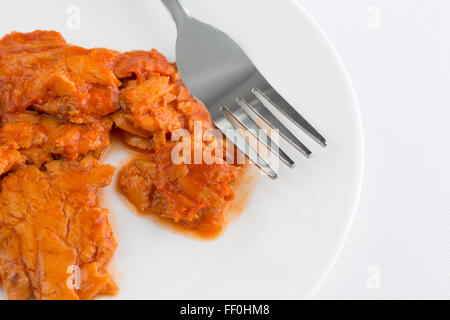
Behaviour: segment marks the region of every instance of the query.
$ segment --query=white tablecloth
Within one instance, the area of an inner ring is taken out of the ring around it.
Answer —
[[[336,264],[315,296],[318,299],[450,298],[450,18],[450,1],[444,0],[298,0],[313,15],[337,47],[351,75],[359,100],[363,122],[365,147],[365,173],[359,208],[346,245]]]

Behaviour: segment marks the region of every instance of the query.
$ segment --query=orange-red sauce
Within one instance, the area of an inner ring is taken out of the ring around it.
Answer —
[[[119,180],[116,184],[116,190],[123,198],[124,202],[128,204],[130,210],[143,217],[149,219],[153,222],[158,224],[172,232],[198,240],[211,240],[215,239],[225,231],[227,225],[243,212],[247,205],[252,191],[259,173],[253,166],[247,165],[242,170],[241,177],[230,186],[233,191],[236,195],[234,199],[226,203],[221,209],[220,213],[223,218],[223,223],[217,228],[202,228],[201,225],[185,223],[181,221],[177,223],[172,218],[164,217],[158,210],[149,210],[141,209],[134,205],[132,199],[129,198],[128,194],[123,191]],[[132,156],[132,160],[142,159],[147,160],[150,158],[144,154],[140,154]]]

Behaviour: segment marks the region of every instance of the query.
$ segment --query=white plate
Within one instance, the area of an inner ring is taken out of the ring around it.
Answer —
[[[136,216],[118,197],[113,187],[108,188],[105,200],[111,211],[118,234],[119,246],[115,257],[114,268],[119,273],[120,299],[188,298],[306,298],[312,294],[333,264],[343,245],[356,208],[362,177],[362,131],[357,101],[347,73],[336,51],[321,29],[297,2],[288,0],[226,0],[185,0],[185,4],[194,16],[227,32],[241,44],[269,81],[294,105],[301,106],[300,111],[327,138],[329,147],[322,149],[297,129],[300,138],[313,150],[314,156],[309,160],[296,156],[296,169],[281,168],[277,182],[260,176],[246,211],[229,225],[225,233],[216,241],[197,241],[173,233],[147,220]],[[4,34],[14,30],[54,29],[60,31],[69,42],[87,47],[100,46],[121,50],[156,48],[174,60],[175,28],[168,14],[158,0],[42,1],[11,1],[2,3],[0,14],[0,33]],[[118,165],[125,152],[116,151],[107,162]],[[76,25],[78,8],[80,12],[80,29],[68,29]],[[291,149],[287,150],[292,155],[296,155]]]

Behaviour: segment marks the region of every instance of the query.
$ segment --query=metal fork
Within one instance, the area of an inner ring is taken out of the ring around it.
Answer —
[[[176,54],[177,66],[183,80],[193,95],[206,105],[212,117],[214,123],[223,133],[230,140],[256,165],[271,178],[276,178],[277,174],[258,152],[255,146],[249,145],[248,140],[236,133],[237,129],[243,129],[252,134],[282,160],[289,167],[294,167],[294,161],[269,138],[261,133],[261,129],[277,129],[280,135],[305,156],[309,157],[311,151],[290,132],[270,110],[274,108],[281,112],[284,116],[304,131],[322,146],[326,146],[326,141],[266,80],[239,46],[227,35],[211,26],[192,18],[179,0],[161,0],[171,14],[176,24],[177,30]]]

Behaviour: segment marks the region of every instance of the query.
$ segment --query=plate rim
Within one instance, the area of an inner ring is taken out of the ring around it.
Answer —
[[[364,133],[363,128],[360,107],[356,92],[348,70],[336,47],[321,25],[318,22],[300,2],[300,0],[290,0],[290,2],[300,10],[318,32],[329,49],[331,50],[336,61],[345,78],[347,87],[351,93],[352,99],[354,103],[357,121],[358,135],[359,167],[357,171],[358,176],[357,187],[355,191],[355,198],[345,230],[342,234],[336,247],[337,248],[324,270],[321,276],[310,290],[305,299],[309,300],[313,299],[328,277],[341,255],[347,241],[354,222],[359,205],[364,177],[365,157]]]

